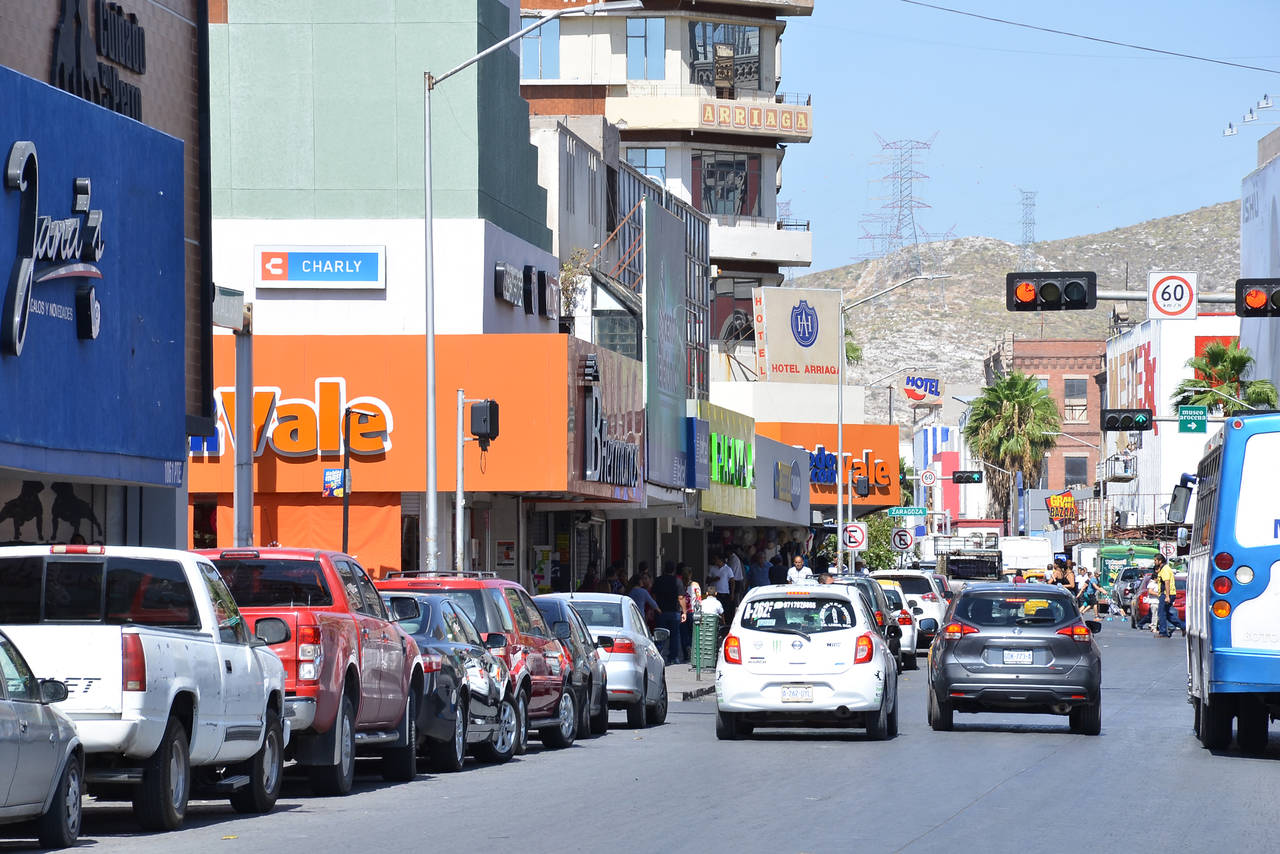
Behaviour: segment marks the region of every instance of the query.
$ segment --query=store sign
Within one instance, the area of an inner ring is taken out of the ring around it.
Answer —
[[[782,106],[760,105],[721,99],[705,99],[700,102],[701,126],[705,128],[714,128],[776,136],[780,135],[810,137],[812,133],[812,112],[809,106]]]
[[[754,446],[752,440],[711,432],[710,437],[710,475],[712,482],[743,488],[754,488]]]
[[[604,414],[603,400],[604,396],[603,389],[597,384],[586,388],[586,403],[587,433],[585,444],[584,480],[626,487],[638,486],[640,475],[638,445],[614,439],[608,437],[608,422]]]
[[[1079,518],[1078,507],[1074,496],[1069,490],[1064,492],[1047,496],[1045,500],[1050,520],[1057,522],[1075,521]]]
[[[706,491],[710,486],[710,426],[708,421],[694,417],[687,417],[686,422],[687,457],[689,462],[687,469],[688,477],[686,488]]]
[[[506,262],[499,262],[495,264],[493,276],[493,289],[495,298],[506,302],[514,306],[523,306],[525,302],[524,274],[521,268]]]
[[[55,27],[52,82],[58,88],[141,122],[141,89],[121,79],[117,65],[140,75],[146,73],[146,33],[135,14],[127,13],[119,4],[98,0],[92,3],[96,22],[89,17],[90,0],[60,0],[59,18]],[[97,61],[100,56],[116,65]]]
[[[707,512],[720,513],[751,519],[756,517],[756,495],[755,466],[756,456],[754,419],[703,400],[689,403],[689,411],[709,424],[708,459],[710,487],[701,495],[702,509]]]
[[[842,483],[847,484],[849,476],[855,479],[866,477],[872,494],[887,494],[892,483],[892,478],[889,464],[884,459],[873,459],[871,449],[863,449],[861,457],[852,459],[847,466]],[[836,455],[828,452],[820,445],[809,453],[810,461],[810,482],[815,485],[828,484],[834,485],[839,477]]]
[[[256,246],[254,250],[257,274],[256,285],[260,288],[376,289],[385,289],[385,246]]]
[[[549,271],[538,270],[536,276],[538,296],[538,314],[551,319],[558,319],[560,310],[561,290],[559,274]]]
[[[900,389],[903,397],[913,406],[937,406],[942,404],[945,393],[945,383],[937,374],[915,373],[904,376]]]
[[[791,463],[777,462],[774,467],[773,488],[773,495],[775,499],[788,502],[794,510],[798,508],[802,498],[802,474],[798,463]]]
[[[753,318],[755,330],[757,370],[762,381],[814,383],[834,383],[837,379],[843,346],[839,339],[839,292],[834,290],[771,287],[753,289]]]

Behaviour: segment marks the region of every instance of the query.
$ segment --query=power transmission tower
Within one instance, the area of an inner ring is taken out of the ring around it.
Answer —
[[[887,186],[888,194],[875,199],[883,202],[878,212],[867,215],[860,220],[865,234],[860,239],[869,240],[873,255],[886,255],[901,249],[908,249],[907,266],[911,273],[920,274],[922,265],[918,246],[925,235],[916,222],[916,211],[931,207],[915,195],[915,181],[929,178],[917,169],[918,152],[930,149],[933,139],[926,141],[908,139],[888,141],[876,134],[883,153],[872,162],[886,165],[889,171],[878,181]]]
[[[1020,190],[1021,196],[1022,218],[1022,235],[1020,244],[1019,271],[1030,272],[1034,271],[1035,259],[1034,245],[1035,241],[1035,198],[1038,192],[1032,191]]]

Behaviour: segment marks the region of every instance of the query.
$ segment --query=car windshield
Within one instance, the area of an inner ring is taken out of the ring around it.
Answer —
[[[319,562],[311,560],[236,559],[214,559],[215,566],[240,607],[319,606],[329,606],[334,604]]]
[[[623,627],[623,612],[621,603],[573,600],[574,607],[589,627]]]
[[[835,598],[814,596],[798,597],[787,596],[756,599],[743,605],[741,623],[742,628],[768,632],[791,633],[807,635],[823,632],[850,629],[856,625],[854,610],[848,601]]]
[[[483,590],[475,588],[449,589],[446,594],[472,622],[476,629],[483,634],[491,631],[488,627],[488,623],[483,598]]]
[[[897,590],[890,588],[882,588],[889,605],[893,610],[903,609],[903,601]]]
[[[976,627],[1055,625],[1075,616],[1074,608],[1066,597],[1058,595],[1030,596],[993,593],[976,593],[962,597],[956,606],[955,617]]]
[[[928,579],[923,576],[895,576],[892,580],[897,581],[906,594],[922,594],[933,593],[934,591]]]

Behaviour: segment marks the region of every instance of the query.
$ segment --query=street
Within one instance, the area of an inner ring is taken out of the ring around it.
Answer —
[[[1207,753],[1192,736],[1181,639],[1161,640],[1111,620],[1098,637],[1105,658],[1102,736],[1071,736],[1065,717],[958,715],[955,733],[935,733],[926,725],[923,671],[902,674],[901,734],[891,742],[868,742],[861,732],[773,730],[740,742],[718,742],[714,735],[714,699],[673,703],[667,725],[643,731],[626,730],[622,713],[613,713],[610,733],[563,751],[543,750],[535,738],[528,755],[500,768],[473,761],[456,775],[423,775],[409,785],[386,785],[366,768],[349,798],[311,798],[303,780],[290,778],[273,814],[240,818],[224,803],[193,803],[184,829],[171,834],[140,835],[125,805],[88,805],[82,835],[97,852],[248,850],[361,850],[389,845],[401,851],[409,840],[488,850],[505,845],[521,851],[620,851],[931,852],[958,845],[963,850],[1023,852],[1053,849],[1264,851],[1276,846],[1267,835],[1277,744],[1263,760]],[[0,842],[0,852],[31,850],[33,842]]]

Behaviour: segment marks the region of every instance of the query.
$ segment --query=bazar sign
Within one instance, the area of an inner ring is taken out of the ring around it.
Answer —
[[[260,457],[270,448],[278,456],[294,459],[321,456],[339,456],[342,452],[343,413],[348,406],[365,414],[350,417],[349,452],[359,456],[376,456],[390,451],[394,419],[389,405],[377,397],[367,396],[346,399],[346,379],[339,377],[316,378],[313,398],[285,398],[279,387],[255,387],[252,400],[253,456]],[[207,439],[192,437],[191,456],[220,456],[226,446],[234,449],[239,438],[235,434],[237,399],[234,387],[219,387],[214,392],[217,424],[216,435]]]
[[[257,246],[254,251],[257,258],[257,286],[264,288],[304,287],[309,288],[385,289],[385,246]]]
[[[603,391],[598,385],[587,387],[586,399],[587,435],[585,445],[584,480],[634,488],[639,482],[639,445],[607,437],[608,423],[603,412]]]
[[[824,383],[834,382],[838,376],[842,345],[839,339],[838,323],[831,322],[839,313],[839,291],[826,289],[802,289],[770,287],[753,289],[752,305],[757,371],[761,381]]]
[[[705,99],[700,102],[701,123],[702,127],[741,131],[755,132],[772,135],[783,134],[809,137],[811,133],[812,112],[810,107],[793,106],[760,105],[716,99]]]
[[[1054,521],[1073,521],[1078,519],[1078,509],[1074,495],[1069,490],[1062,493],[1050,495],[1045,498],[1049,518]]]
[[[945,392],[945,382],[937,376],[920,374],[908,374],[904,378],[901,388],[903,396],[913,404],[924,405],[940,405]]]

